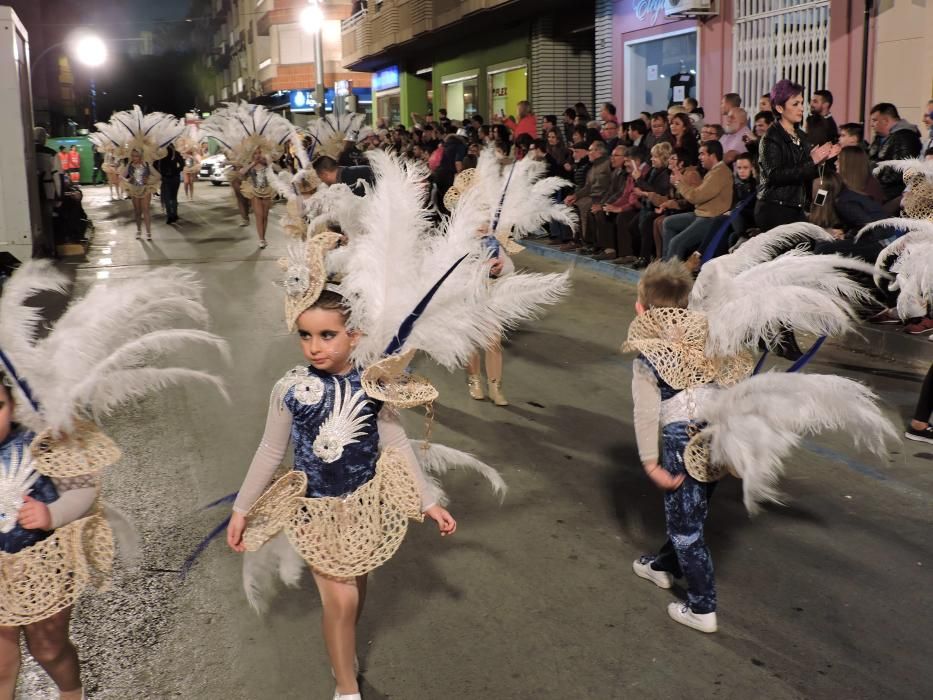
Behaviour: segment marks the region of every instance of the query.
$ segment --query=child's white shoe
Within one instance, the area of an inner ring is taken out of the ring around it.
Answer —
[[[335,690],[334,700],[362,700],[360,693],[348,694],[341,694]]]
[[[676,602],[668,604],[668,612],[670,617],[675,621],[679,623],[705,633],[713,633],[718,631],[716,613],[712,612],[703,614],[698,614],[691,611],[688,605],[680,602]]]
[[[632,566],[634,573],[640,577],[650,581],[660,588],[665,589],[671,589],[674,576],[668,572],[655,570],[651,567],[651,563],[655,558],[648,556],[643,556],[634,561]]]

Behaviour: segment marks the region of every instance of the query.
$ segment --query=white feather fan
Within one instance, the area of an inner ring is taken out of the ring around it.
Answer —
[[[82,298],[73,302],[46,337],[34,343],[36,315],[23,312],[8,313],[28,290],[61,289],[62,281],[45,263],[30,261],[17,270],[4,291],[0,307],[0,338],[7,342],[4,349],[20,376],[27,382],[41,408],[40,414],[30,410],[23,396],[17,401],[18,419],[35,431],[50,428],[57,434],[70,432],[77,418],[88,417],[96,420],[132,399],[183,381],[196,380],[210,383],[223,392],[222,382],[210,373],[181,367],[160,367],[153,364],[159,358],[199,346],[213,348],[226,357],[227,345],[221,338],[198,329],[183,329],[174,327],[184,319],[196,325],[207,325],[207,316],[194,275],[176,268],[161,268],[128,280],[95,287]],[[22,342],[10,340],[18,337],[26,340]]]
[[[828,431],[843,431],[856,447],[867,449],[878,455],[885,455],[885,440],[897,437],[897,430],[879,409],[877,396],[864,385],[843,377],[824,375],[770,372],[749,378],[730,388],[721,390],[698,407],[697,419],[708,423],[702,434],[710,439],[710,456],[712,463],[728,465],[742,480],[745,506],[751,514],[757,513],[759,503],[766,501],[780,502],[777,484],[784,471],[783,461],[805,436]]]
[[[313,142],[313,156],[326,155],[336,159],[343,147],[346,140],[359,141],[363,136],[366,114],[348,113],[343,115],[329,114],[317,119],[311,120],[305,127]]]
[[[890,290],[898,292],[897,303],[898,314],[903,319],[925,316],[933,305],[933,237],[922,232],[912,232],[898,239],[879,254],[876,266],[884,265],[893,256],[894,260],[890,263],[889,270],[895,277],[889,286]]]
[[[695,310],[704,310],[706,297],[715,293],[715,285],[756,265],[768,261],[789,250],[810,242],[833,241],[832,236],[819,226],[805,222],[799,222],[776,227],[767,232],[757,235],[729,254],[714,258],[704,264],[695,282],[690,299],[690,307]]]
[[[132,110],[113,113],[109,121],[95,124],[98,131],[88,136],[100,152],[113,152],[120,158],[127,158],[133,150],[140,150],[143,160],[150,164],[155,160],[164,156],[166,147],[184,134],[185,128],[184,121],[168,114],[157,112],[144,114],[138,105],[134,105]]]
[[[258,147],[267,159],[274,160],[281,155],[284,144],[292,139],[296,131],[295,127],[285,118],[258,105],[241,102],[239,104],[227,103],[213,112],[210,117],[201,124],[200,131],[202,140],[213,137],[228,153],[230,158],[236,165],[245,166],[251,161],[254,152]]]
[[[867,290],[849,276],[849,272],[871,273],[874,268],[866,263],[839,255],[813,255],[797,250],[792,250],[773,260],[755,265],[731,277],[721,269],[715,269],[710,273],[701,306],[697,309],[692,301],[690,307],[705,313],[709,324],[709,340],[705,349],[710,356],[729,356],[747,348],[756,349],[762,340],[770,347],[782,330],[791,329],[823,336],[840,335],[852,329],[856,314],[855,306],[870,300]]]
[[[569,276],[514,273],[492,284],[489,280],[488,254],[477,234],[488,218],[488,212],[476,203],[484,196],[477,188],[468,189],[451,218],[432,234],[428,212],[423,208],[426,172],[423,166],[403,163],[387,153],[374,152],[370,158],[376,175],[376,186],[359,204],[361,235],[351,237],[344,255],[346,273],[340,287],[349,307],[351,323],[364,332],[354,351],[353,360],[364,368],[381,357],[401,326],[428,292],[460,258],[467,256],[440,287],[419,317],[403,348],[407,350],[422,350],[448,369],[460,368],[476,348],[488,346],[507,328],[534,315],[541,305],[552,303],[569,289]]]

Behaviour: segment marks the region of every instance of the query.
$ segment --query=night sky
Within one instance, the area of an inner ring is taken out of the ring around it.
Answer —
[[[131,16],[142,21],[163,20],[176,20],[184,18],[189,8],[191,0],[159,0],[155,2],[151,0],[128,0],[126,4]]]

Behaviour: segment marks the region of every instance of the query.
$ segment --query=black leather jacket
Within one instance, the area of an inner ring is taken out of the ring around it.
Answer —
[[[795,133],[799,139],[799,145],[795,145],[790,136],[779,122],[774,122],[760,141],[758,157],[760,176],[756,199],[802,209],[806,208],[812,180],[817,176],[817,169],[810,156],[811,147],[804,132],[798,126]]]
[[[887,138],[876,136],[869,149],[869,157],[873,165],[883,161],[918,157],[922,149],[922,144],[918,130],[912,125],[901,119],[892,129]],[[887,167],[882,169],[876,176],[882,187],[886,201],[895,198],[903,193],[905,186],[902,173]]]

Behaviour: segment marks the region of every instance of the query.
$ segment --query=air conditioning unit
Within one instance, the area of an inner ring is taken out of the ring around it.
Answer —
[[[715,0],[665,0],[664,12],[666,17],[701,16],[712,16],[718,14],[715,6]]]

